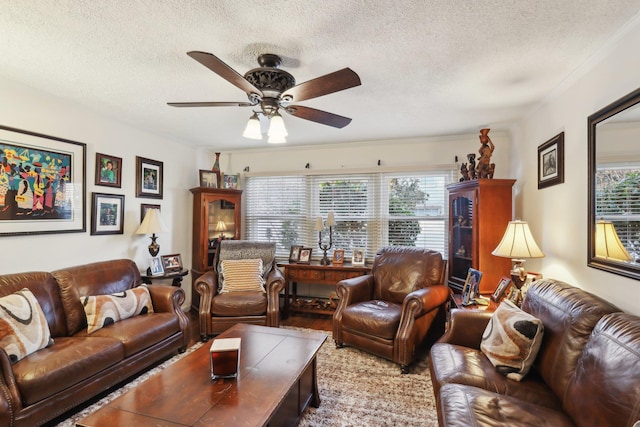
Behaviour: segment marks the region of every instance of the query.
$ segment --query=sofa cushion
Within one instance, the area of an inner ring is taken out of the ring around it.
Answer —
[[[215,316],[257,316],[266,314],[267,306],[267,294],[259,292],[233,292],[221,294],[212,299],[211,308],[211,314]]]
[[[595,327],[586,345],[578,362],[575,374],[570,383],[565,398],[565,408],[579,426],[600,426],[604,427],[629,426],[640,419],[640,317],[623,313],[605,315]]]
[[[482,336],[481,350],[500,373],[513,380],[521,381],[528,372],[541,346],[544,328],[541,321],[533,316],[523,311],[512,302],[508,300],[504,300],[493,314]]]
[[[222,240],[220,243],[220,248],[218,257],[218,261],[228,260],[249,259],[262,259],[262,277],[266,277],[273,267],[275,258],[276,246],[274,242],[266,242],[239,240]],[[217,279],[221,282],[221,276]]]
[[[117,322],[137,315],[144,314],[153,313],[153,308],[149,292],[145,286],[141,286],[124,292],[108,295],[102,295],[82,297],[81,301],[87,317],[87,325],[88,333],[92,333],[104,327]]]
[[[13,372],[22,397],[22,404],[30,405],[42,400],[98,373],[122,360],[124,356],[123,344],[116,339],[102,338],[61,337],[56,339],[53,345],[32,354],[13,365]]]
[[[439,425],[451,427],[490,426],[528,427],[532,426],[549,427],[575,427],[575,425],[563,412],[534,404],[530,402],[509,396],[502,395],[471,386],[455,384],[447,384],[442,387],[438,396],[439,418]]]
[[[156,344],[161,341],[181,331],[177,317],[172,313],[154,313],[152,314],[132,317],[121,321],[113,325],[102,328],[90,334],[84,329],[73,337],[92,337],[116,339],[122,343],[124,347],[124,356],[129,357]]]
[[[12,363],[16,362],[37,351],[44,348],[52,343],[49,328],[43,312],[38,302],[32,292],[26,288],[11,294],[0,298],[0,347],[6,351]]]
[[[243,291],[265,292],[264,285],[264,280],[262,276],[262,259],[226,260],[220,262],[220,273],[223,278],[222,286],[220,293]]]
[[[379,337],[388,340],[393,340],[398,331],[402,312],[402,305],[390,302],[377,300],[367,301],[347,306],[343,311],[342,316],[342,327],[346,330],[356,331],[360,333],[374,337]]]
[[[562,410],[562,402],[542,380],[535,368],[520,382],[513,381],[498,372],[486,356],[479,350],[448,343],[436,343],[431,347],[430,354],[431,360],[430,364],[431,378],[435,394],[439,394],[439,389],[446,384],[452,383],[473,386],[497,393],[510,396],[556,410]]]

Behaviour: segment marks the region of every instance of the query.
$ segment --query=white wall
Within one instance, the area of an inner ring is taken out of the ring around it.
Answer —
[[[640,43],[640,19],[636,19],[623,29],[615,40],[608,46],[570,83],[556,93],[549,96],[547,101],[513,130],[513,171],[518,181],[516,211],[530,223],[533,233],[547,257],[540,261],[528,261],[532,270],[540,271],[547,277],[553,277],[581,287],[610,301],[627,312],[640,314],[640,282],[587,267],[587,117],[619,98],[640,87],[640,56],[636,54],[636,48]],[[537,147],[561,131],[565,131],[565,183],[541,190],[537,190]]]
[[[148,236],[133,234],[140,223],[140,203],[160,204],[163,220],[171,229],[170,233],[159,235],[160,255],[180,252],[184,265],[188,268],[191,264],[191,195],[188,189],[197,185],[197,170],[195,166],[195,150],[166,139],[160,136],[142,132],[126,124],[114,121],[82,107],[14,82],[0,79],[0,125],[36,132],[86,144],[86,178],[87,190],[86,209],[87,231],[83,233],[10,236],[0,236],[3,256],[0,260],[0,274],[28,271],[47,271],[97,261],[119,258],[129,258],[135,260],[141,270],[146,270],[149,255],[147,247],[150,241]],[[90,236],[90,230],[91,192],[125,194],[124,235]],[[135,156],[164,162],[164,196],[162,200],[135,197]],[[95,152],[117,156],[123,158],[122,188],[94,186]],[[187,294],[187,304],[190,300],[190,286],[183,286]]]

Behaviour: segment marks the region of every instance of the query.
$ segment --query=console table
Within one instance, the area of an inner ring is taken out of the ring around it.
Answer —
[[[188,275],[188,270],[184,269],[183,270],[176,272],[169,273],[161,275],[154,275],[142,274],[141,277],[143,284],[152,284],[152,280],[157,279],[172,279],[172,286],[180,287],[184,276]]]
[[[286,317],[291,312],[301,312],[325,314],[333,314],[334,309],[330,307],[330,303],[319,306],[308,305],[303,302],[298,301],[297,294],[297,287],[298,283],[329,285],[335,289],[335,285],[341,280],[360,276],[368,274],[371,270],[371,266],[353,266],[347,263],[343,264],[333,264],[328,266],[317,264],[302,264],[282,262],[277,265],[284,269],[284,275],[287,282],[285,289],[285,305],[284,309]],[[291,288],[291,298],[289,298],[289,288]]]

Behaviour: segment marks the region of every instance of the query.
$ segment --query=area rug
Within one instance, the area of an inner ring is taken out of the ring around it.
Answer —
[[[402,375],[398,365],[356,349],[348,347],[337,349],[329,331],[325,331],[329,336],[317,354],[318,383],[321,401],[320,408],[308,408],[300,422],[299,426],[320,427],[374,426],[437,427],[437,415],[429,372],[428,357],[424,354],[411,367],[409,374]],[[89,415],[107,403],[166,367],[174,363],[200,346],[199,342],[182,354],[174,357],[140,376],[128,384],[56,425],[56,427],[73,427],[77,421]],[[289,327],[300,331],[317,332],[308,329]]]

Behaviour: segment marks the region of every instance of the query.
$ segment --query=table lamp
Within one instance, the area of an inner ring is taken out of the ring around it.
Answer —
[[[320,263],[322,265],[330,265],[331,261],[328,259],[327,252],[332,246],[332,227],[337,224],[335,220],[334,212],[330,211],[328,214],[326,224],[329,228],[329,243],[323,243],[322,236],[322,232],[324,228],[322,217],[316,217],[315,230],[319,232],[319,236],[318,244],[320,249],[324,251],[324,255]]]
[[[151,239],[152,241],[148,248],[152,258],[158,255],[160,247],[156,240],[157,238],[156,233],[168,232],[169,230],[167,226],[163,222],[161,218],[159,209],[148,209],[142,222],[134,234],[152,234]]]
[[[628,261],[632,259],[624,246],[620,240],[612,222],[603,220],[596,221],[595,244],[595,256],[616,261]]]
[[[514,220],[509,222],[501,241],[492,253],[493,255],[512,259],[513,266],[510,274],[513,282],[519,290],[525,282],[527,273],[523,265],[526,258],[540,258],[545,256],[536,243],[532,235],[527,222],[518,220]]]
[[[227,226],[224,220],[219,220],[216,225],[215,230],[219,232],[220,232],[219,239],[222,240],[224,239],[224,233],[222,233],[228,230]]]

